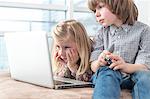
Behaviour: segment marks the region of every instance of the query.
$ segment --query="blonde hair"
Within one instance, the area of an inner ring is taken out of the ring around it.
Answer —
[[[72,40],[76,43],[77,49],[80,59],[79,67],[77,71],[76,75],[79,75],[85,73],[86,70],[89,69],[89,59],[91,51],[91,45],[90,40],[84,27],[81,23],[75,20],[68,20],[61,22],[57,24],[55,28],[53,29],[52,34],[53,38],[64,40],[68,39],[68,38]],[[55,64],[56,65],[60,65],[55,61],[57,60],[53,60]],[[55,51],[54,47],[53,50],[54,51]],[[60,67],[58,66],[57,66],[58,68]]]
[[[96,10],[96,6],[99,5],[97,4],[101,2],[107,5],[108,5],[109,10],[114,14],[120,19],[124,22],[122,23],[125,24],[125,23],[131,25],[133,25],[136,20],[137,20],[138,16],[138,10],[136,6],[133,1],[134,0],[88,0],[88,5],[89,9],[93,11],[94,13]]]

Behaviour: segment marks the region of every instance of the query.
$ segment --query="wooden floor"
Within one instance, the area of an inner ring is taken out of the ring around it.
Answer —
[[[22,82],[16,81],[10,78],[10,74],[8,73],[2,73],[1,71],[0,76],[0,99],[92,99],[93,88],[77,88],[58,90],[50,89],[42,87],[41,87],[34,85]],[[123,90],[121,94],[121,98],[119,99],[132,99],[131,96],[130,92],[127,90]]]

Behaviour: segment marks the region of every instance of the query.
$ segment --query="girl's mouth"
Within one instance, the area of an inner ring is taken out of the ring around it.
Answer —
[[[67,59],[65,58],[61,58],[60,56],[60,61],[65,62],[63,63],[67,63]]]

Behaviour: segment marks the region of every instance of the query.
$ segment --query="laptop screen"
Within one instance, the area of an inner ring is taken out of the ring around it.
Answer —
[[[52,74],[51,64],[50,57],[50,53],[49,48],[49,44],[51,44],[51,37],[48,44],[48,37],[46,32],[12,32],[10,33],[5,33],[4,38],[6,43],[6,47],[7,51],[9,64],[11,76],[12,78],[23,81],[36,84],[43,86],[52,87],[54,86]]]

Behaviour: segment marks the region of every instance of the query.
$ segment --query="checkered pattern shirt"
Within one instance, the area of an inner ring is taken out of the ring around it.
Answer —
[[[135,24],[131,26],[131,25],[124,24],[120,27],[118,28],[113,25],[106,28],[102,27],[95,36],[94,39],[95,42],[93,46],[94,48],[94,49],[91,55],[90,61],[94,61],[94,60],[98,59],[98,57],[102,51],[108,48],[113,44],[115,45],[113,54],[114,53],[122,57],[125,61],[125,62],[133,64],[143,64],[150,68],[150,27],[147,25],[137,21],[137,22],[133,23]]]

